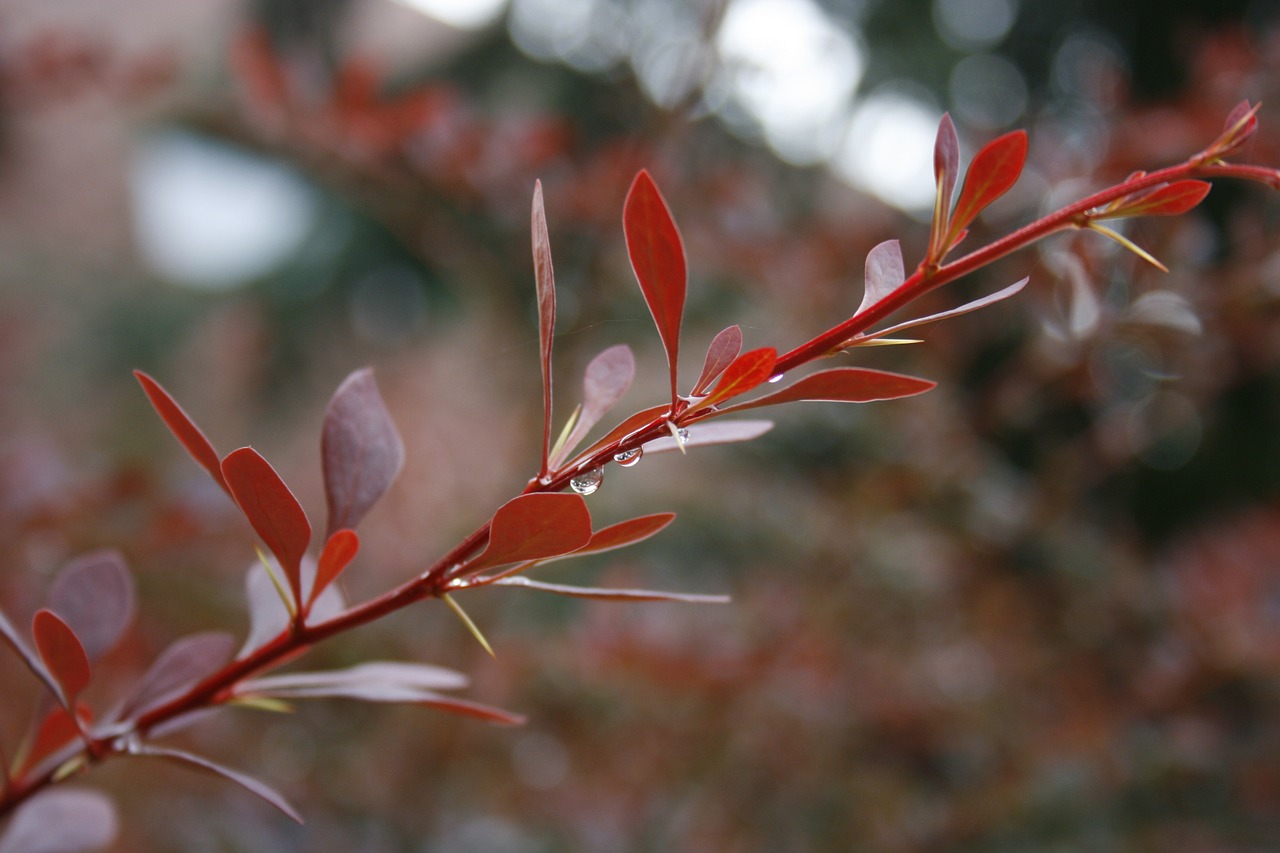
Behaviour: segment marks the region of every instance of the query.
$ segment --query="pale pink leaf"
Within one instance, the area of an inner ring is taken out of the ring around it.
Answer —
[[[626,344],[619,344],[604,350],[589,363],[584,373],[582,406],[577,421],[563,445],[559,458],[552,463],[557,464],[572,451],[609,410],[620,400],[630,386],[635,374],[634,354]]]
[[[541,185],[540,181],[535,181],[531,218],[532,247],[539,320],[540,361],[543,388],[544,428],[540,475],[545,475],[549,469],[549,458],[552,424],[552,356],[556,310],[556,298],[553,267]]]
[[[233,782],[271,805],[296,822],[302,824],[303,820],[294,808],[277,792],[265,783],[251,776],[224,766],[211,760],[195,754],[173,748],[149,745],[143,745],[137,754],[165,759],[197,768],[222,777]]]
[[[702,396],[706,390],[739,355],[743,345],[743,337],[741,329],[738,325],[732,325],[716,335],[709,346],[702,372],[691,393],[692,396]]]
[[[50,590],[49,607],[69,625],[81,642],[90,661],[96,660],[115,646],[134,614],[134,584],[122,556],[114,550],[104,550],[81,556],[71,561],[60,573]]]
[[[105,795],[96,791],[77,788],[61,787],[39,793],[15,810],[7,830],[0,839],[0,853],[87,853],[106,849],[115,839],[119,830],[117,813],[113,802]]]
[[[695,603],[727,603],[731,600],[729,596],[630,589],[616,589],[573,586],[536,581],[522,576],[514,576],[495,580],[495,585],[516,586],[572,597],[596,600],[637,602],[642,601]]]
[[[230,660],[235,642],[229,633],[212,631],[189,635],[176,640],[161,653],[140,679],[118,717],[127,719],[176,697],[206,677],[216,672]]]
[[[861,313],[881,301],[902,285],[905,280],[905,269],[899,241],[895,240],[887,240],[874,247],[867,255],[865,267],[865,289],[863,299],[856,313]]]
[[[773,422],[766,420],[732,420],[707,423],[701,423],[688,427],[688,437],[682,442],[686,449],[696,447],[740,442],[752,440],[768,432],[773,426]],[[650,441],[643,446],[645,454],[665,452],[679,449],[679,444],[674,437],[669,436]],[[725,408],[722,412],[749,407],[750,403]]]
[[[1028,282],[1029,278],[1024,278],[998,291],[955,308],[923,317],[906,321],[865,336],[864,339],[874,339],[894,334],[907,329],[968,313],[988,306],[1013,296],[1020,292]]]

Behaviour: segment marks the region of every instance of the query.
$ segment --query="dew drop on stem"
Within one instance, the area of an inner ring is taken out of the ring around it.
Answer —
[[[601,467],[595,466],[578,472],[570,479],[569,486],[577,494],[584,496],[592,494],[598,490],[603,480],[603,471]]]
[[[628,468],[635,466],[640,462],[642,455],[642,449],[637,447],[632,449],[620,452],[613,456],[614,461],[621,467]]]

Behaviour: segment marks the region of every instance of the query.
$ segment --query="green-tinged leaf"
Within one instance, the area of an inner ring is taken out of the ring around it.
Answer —
[[[740,354],[743,346],[743,337],[741,329],[738,325],[731,325],[716,335],[709,346],[702,371],[691,393],[693,397],[702,396],[710,386],[721,374]]]
[[[521,576],[512,576],[495,581],[495,585],[517,586],[571,597],[607,601],[637,602],[641,601],[716,604],[729,603],[732,599],[726,595],[712,595],[631,589],[613,589],[575,586],[540,582]]]
[[[36,648],[45,666],[61,689],[59,699],[64,708],[71,710],[75,705],[75,700],[89,684],[91,676],[90,662],[82,644],[73,631],[62,618],[50,610],[41,608],[33,617],[32,632]]]
[[[1001,136],[984,146],[975,156],[967,172],[948,230],[947,250],[959,242],[960,232],[967,228],[982,211],[1009,190],[1019,178],[1026,159],[1028,143],[1025,131],[1017,130]]]
[[[633,181],[624,204],[624,229],[629,257],[645,300],[655,321],[668,360],[672,405],[677,401],[677,369],[680,333],[687,288],[687,268],[682,240],[666,203],[648,172],[642,170]]]
[[[286,801],[284,797],[262,781],[198,755],[177,749],[147,744],[141,747],[137,755],[156,757],[165,759],[209,772],[233,782],[268,803],[299,824],[304,822],[296,810]]]
[[[448,593],[441,596],[444,601],[489,655],[497,658],[491,646],[476,624],[455,600]]]
[[[746,393],[767,382],[773,374],[773,370],[777,360],[777,353],[774,348],[768,347],[749,351],[740,355],[723,372],[719,381],[706,397],[695,404],[690,411],[705,409]]]
[[[467,564],[466,571],[470,573],[499,565],[543,559],[576,551],[591,540],[591,521],[589,511],[582,497],[572,493],[532,493],[515,497],[496,511],[490,525],[489,540],[484,551]]]
[[[864,368],[835,368],[811,374],[784,388],[759,398],[722,409],[722,413],[778,404],[806,401],[821,402],[869,402],[894,399],[915,395],[932,389],[937,383],[926,380],[894,373]]]
[[[222,462],[223,474],[234,498],[254,529],[276,558],[285,574],[295,606],[300,605],[302,598],[300,573],[301,561],[310,542],[311,528],[304,511],[294,495],[268,462],[252,448],[244,447],[230,453]]]
[[[220,458],[210,442],[183,409],[159,383],[141,371],[134,371],[134,375],[141,385],[153,407],[172,433],[201,467],[207,471],[225,492],[231,494],[222,472]]]
[[[934,163],[936,190],[928,254],[932,260],[939,261],[946,250],[944,240],[948,230],[948,223],[954,189],[958,179],[959,167],[959,140],[949,114],[944,113],[940,122],[935,142]]]
[[[545,476],[549,469],[550,448],[552,423],[552,354],[556,313],[556,298],[553,267],[541,185],[540,181],[535,181],[531,217],[532,247],[539,321],[540,362],[543,387],[544,426],[541,464],[539,476]]]

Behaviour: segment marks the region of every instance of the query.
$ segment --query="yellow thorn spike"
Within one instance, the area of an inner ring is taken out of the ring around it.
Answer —
[[[283,581],[277,574],[270,560],[259,547],[255,545],[255,553],[266,571],[268,576],[285,606],[291,618],[296,619],[297,615],[296,607],[289,592],[285,586]]]
[[[1094,222],[1090,222],[1087,227],[1098,232],[1111,239],[1164,272],[1169,272],[1168,268],[1152,255],[1122,235],[1111,229]]]
[[[452,597],[447,594],[442,594],[441,597],[490,656],[496,659],[495,653],[487,640],[476,625],[461,607],[456,602]]]

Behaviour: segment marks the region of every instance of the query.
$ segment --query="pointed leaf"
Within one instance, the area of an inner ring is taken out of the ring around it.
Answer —
[[[576,422],[557,456],[562,457],[567,456],[599,421],[621,398],[630,386],[635,374],[634,354],[626,344],[619,344],[604,350],[589,363],[584,374],[583,387],[583,402]],[[552,461],[557,466],[562,459]]]
[[[1224,125],[1224,131],[1207,150],[1213,158],[1222,158],[1239,150],[1256,132],[1258,125],[1257,113],[1261,104],[1252,105],[1245,99],[1231,111]]]
[[[709,346],[702,372],[691,393],[692,396],[701,396],[720,375],[740,354],[743,346],[743,336],[739,325],[732,325],[716,335]]]
[[[216,672],[230,660],[235,644],[234,638],[226,632],[205,632],[185,636],[175,641],[160,654],[140,679],[119,715],[119,719],[128,719],[139,713],[160,705]]]
[[[22,776],[80,737],[81,728],[68,710],[60,706],[51,708],[36,728],[28,749],[21,757],[21,761],[14,769],[14,776]],[[92,716],[86,706],[81,703],[77,709],[81,722],[87,725],[92,720]]]
[[[766,420],[735,420],[710,423],[700,423],[688,428],[688,437],[683,440],[683,449],[695,447],[741,442],[755,439],[772,429],[774,422]],[[651,454],[681,449],[681,442],[672,437],[663,437],[644,444],[644,453]],[[721,409],[721,413],[746,407],[751,404],[742,404]]]
[[[905,271],[903,258],[898,240],[888,240],[877,245],[868,254],[865,266],[865,287],[863,299],[856,313],[861,313],[882,300],[900,287],[905,282]]]
[[[318,561],[315,580],[308,598],[309,607],[323,591],[340,575],[357,553],[359,548],[359,537],[353,530],[341,529],[331,535],[325,544]]]
[[[290,691],[341,688],[357,685],[389,685],[409,689],[427,690],[458,689],[468,685],[468,677],[453,670],[433,665],[390,661],[374,661],[341,670],[295,673],[262,677],[241,683],[236,690],[237,694],[258,694],[284,696]]]
[[[1017,130],[1001,136],[984,146],[975,156],[966,175],[948,232],[948,248],[958,242],[957,238],[962,230],[967,228],[982,211],[1011,188],[1020,176],[1027,154],[1027,136],[1025,131]]]
[[[134,371],[135,375],[156,412],[196,462],[208,472],[224,491],[230,494],[230,490],[223,476],[220,460],[212,445],[195,423],[164,388],[148,375],[140,371]]]
[[[640,429],[660,416],[670,411],[670,407],[667,403],[645,409],[630,416],[625,420],[578,455],[580,459],[593,454],[600,449],[621,439]]]
[[[811,374],[780,390],[756,399],[722,409],[722,413],[779,404],[803,401],[851,402],[868,402],[901,398],[925,392],[936,386],[934,382],[904,375],[865,368],[835,368]]]
[[[628,589],[616,589],[585,587],[540,582],[521,576],[514,576],[494,581],[496,585],[518,586],[571,597],[609,601],[626,601],[630,602],[647,601],[697,603],[728,603],[732,600],[726,595],[713,595]]]
[[[952,199],[959,172],[959,143],[953,122],[948,114],[944,113],[939,125],[935,143],[934,164],[936,191],[928,255],[934,260],[940,260],[945,250],[944,241],[947,232]]]
[[[499,509],[492,519],[488,543],[484,551],[468,564],[467,571],[471,572],[498,565],[541,559],[575,551],[589,543],[591,536],[591,520],[585,501],[578,494],[560,493],[531,493],[514,498]]]
[[[274,639],[288,629],[293,617],[272,580],[268,565],[278,565],[269,559],[268,564],[260,561],[251,565],[245,577],[245,589],[250,625],[248,635],[236,658],[242,658]],[[313,598],[307,620],[308,624],[314,625],[339,615],[345,610],[345,601],[338,587],[331,584]],[[318,574],[318,562],[307,556],[301,562],[301,586],[304,596],[309,599]]]
[[[180,750],[148,744],[143,746],[137,754],[161,758],[200,769],[222,777],[231,781],[273,806],[296,822],[302,824],[302,818],[280,794],[260,780],[224,766],[204,757]]]
[[[59,575],[50,592],[49,605],[72,629],[83,645],[88,658],[92,661],[114,647],[132,618],[134,610],[134,588],[132,578],[121,555],[117,551],[105,550],[81,556],[70,562]]]
[[[301,601],[300,564],[310,542],[311,529],[305,513],[295,497],[268,462],[252,448],[246,447],[232,452],[223,461],[224,476],[234,498],[259,536],[276,557],[288,580],[295,605]]]
[[[41,792],[16,809],[7,830],[0,839],[0,853],[87,853],[107,848],[116,838],[119,826],[115,806],[109,798],[96,791],[74,788],[60,787]]]
[[[864,345],[884,336],[897,333],[906,329],[965,314],[1004,300],[1020,292],[1028,282],[1029,278],[1024,278],[996,292],[964,304],[958,307],[923,317],[906,321],[857,339],[850,345]]]
[[[386,492],[401,470],[404,462],[404,445],[377,388],[371,369],[362,369],[351,374],[337,389],[326,410],[322,435],[322,457],[328,512],[327,537],[342,528],[355,528],[374,503]]]
[[[1162,216],[1181,215],[1198,205],[1208,194],[1212,186],[1209,182],[1197,180],[1182,180],[1155,189],[1123,201],[1112,209],[1108,209],[1096,218],[1103,219],[1144,216]]]
[[[767,382],[773,374],[778,355],[774,348],[768,347],[749,351],[741,355],[725,369],[716,385],[704,399],[699,401],[692,407],[691,411],[707,408],[746,393]]]
[[[552,423],[552,355],[556,309],[556,299],[554,277],[541,183],[536,180],[532,205],[532,246],[539,320],[540,362],[543,387],[544,419],[544,435],[539,477],[546,475],[549,469],[549,459]]]
[[[573,554],[601,553],[632,545],[651,537],[669,525],[676,517],[676,513],[664,512],[634,518],[608,526],[594,532],[588,544]]]
[[[648,172],[642,170],[633,181],[624,204],[624,231],[630,260],[647,305],[655,321],[668,361],[673,406],[677,395],[677,368],[680,332],[687,287],[687,268],[682,240],[669,209]]]
[[[37,650],[46,667],[61,688],[60,702],[67,708],[73,707],[76,698],[87,686],[91,677],[90,663],[83,646],[73,631],[61,617],[47,609],[41,609],[33,616],[32,633]]]

